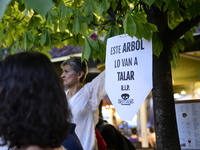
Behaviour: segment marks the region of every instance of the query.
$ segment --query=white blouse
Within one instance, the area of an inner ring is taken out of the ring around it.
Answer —
[[[95,129],[96,124],[98,123],[99,113],[98,107],[100,102],[106,94],[105,87],[105,71],[101,73],[89,83],[85,84],[75,95],[68,100],[69,107],[71,111],[72,115],[72,119],[71,122],[76,124],[76,126],[75,131],[81,143],[84,150],[96,150],[98,149],[96,144]],[[67,95],[68,91],[66,91]]]

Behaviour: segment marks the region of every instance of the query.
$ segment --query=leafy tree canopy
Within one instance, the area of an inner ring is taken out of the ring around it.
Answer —
[[[139,39],[144,38],[148,40],[152,39],[153,35],[153,46],[154,54],[159,55],[162,50],[162,43],[159,38],[154,32],[159,32],[157,26],[147,21],[147,16],[144,7],[148,8],[153,5],[163,12],[167,13],[166,21],[170,29],[174,29],[184,20],[193,18],[200,14],[200,0],[147,0],[149,1],[143,0],[142,1],[136,0],[94,0],[52,0],[4,0],[0,2],[0,16],[1,20],[0,25],[0,47],[5,48],[10,48],[10,54],[16,53],[19,50],[31,50],[40,51],[47,54],[47,51],[51,49],[54,46],[62,46],[68,44],[79,45],[83,47],[83,57],[87,59],[91,57],[102,60],[105,58],[105,46],[107,38],[120,34],[126,33],[133,37],[134,35]],[[99,36],[105,36],[104,41],[98,40],[92,40],[89,36],[95,33]],[[184,50],[183,44],[178,42],[174,47],[174,52],[178,49]],[[193,40],[192,35],[192,30],[186,34],[188,40]]]

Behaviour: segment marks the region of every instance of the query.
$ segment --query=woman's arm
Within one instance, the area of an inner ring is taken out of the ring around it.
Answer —
[[[90,101],[92,102],[92,106],[96,108],[96,106],[97,108],[100,102],[104,97],[106,95],[105,86],[105,71],[104,71],[102,72],[89,83],[85,85],[88,91],[89,91],[90,97]]]

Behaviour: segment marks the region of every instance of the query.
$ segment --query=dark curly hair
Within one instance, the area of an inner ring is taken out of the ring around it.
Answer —
[[[132,128],[131,130],[132,134],[138,135],[136,134],[138,134],[137,129],[138,128]]]
[[[20,148],[24,146],[37,145],[43,148],[49,147],[54,148],[60,147],[62,142],[67,136],[68,132],[70,112],[69,112],[63,85],[53,65],[46,55],[38,52],[22,52],[17,54],[8,56],[7,58],[0,63],[0,138],[1,136],[3,141],[2,145],[8,144],[9,148],[15,147]]]

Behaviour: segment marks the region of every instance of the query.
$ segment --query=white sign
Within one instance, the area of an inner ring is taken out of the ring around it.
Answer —
[[[107,42],[106,53],[106,90],[108,95],[110,99],[121,119],[127,121],[131,121],[144,101],[148,95],[152,88],[152,43],[144,39],[139,40],[135,37],[133,38],[127,35],[123,34],[124,35],[120,35],[113,37],[109,38]]]
[[[185,101],[179,102],[177,102],[175,106],[176,110],[176,114],[178,129],[179,135],[180,145],[182,149],[190,149],[200,150],[200,102],[196,100],[192,101],[193,100],[190,100],[192,102],[186,101],[186,103],[183,102]]]

